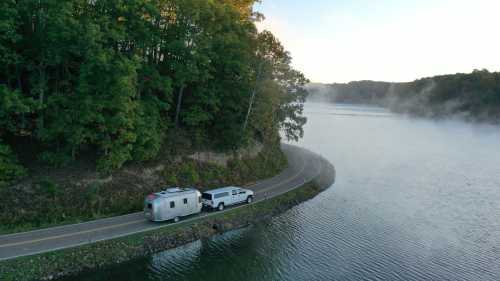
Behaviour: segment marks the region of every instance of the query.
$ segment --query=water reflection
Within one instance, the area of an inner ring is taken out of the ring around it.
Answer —
[[[308,104],[306,110],[309,120],[301,145],[322,154],[337,167],[337,182],[333,187],[313,199],[275,218],[268,224],[235,231],[113,268],[67,280],[236,280],[240,281],[269,280],[500,280],[500,127],[466,124],[459,121],[433,121],[401,117],[377,108]],[[377,119],[373,115],[391,117]]]

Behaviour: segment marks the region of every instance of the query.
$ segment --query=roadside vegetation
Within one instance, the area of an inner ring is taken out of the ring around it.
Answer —
[[[280,147],[265,147],[255,158],[235,157],[224,166],[196,161],[190,158],[171,158],[166,154],[164,159],[140,165],[129,165],[107,177],[90,181],[73,177],[66,178],[45,176],[26,184],[20,184],[7,188],[0,189],[1,204],[0,209],[0,234],[29,230],[37,228],[69,223],[73,223],[141,211],[143,207],[143,202],[146,195],[169,186],[192,186],[202,190],[219,186],[249,184],[261,179],[274,176],[286,167],[287,163],[286,158],[279,148]]]
[[[143,195],[162,185],[176,184],[208,186],[226,183],[243,183],[271,175],[284,167],[284,158],[279,149],[280,135],[296,141],[303,133],[302,127],[306,120],[302,115],[306,78],[291,67],[291,56],[269,31],[258,32],[254,23],[263,17],[252,11],[254,0],[150,0],[104,1],[71,0],[21,1],[0,1],[0,224],[2,228],[13,229],[119,214],[140,209]],[[264,145],[264,152],[255,159],[236,160],[226,167],[216,167],[191,161],[177,161],[195,151],[216,151],[229,153],[257,142]],[[164,165],[152,172],[144,169],[159,163]]]
[[[309,200],[330,186],[332,181],[321,184],[314,182],[306,183],[301,187],[274,198],[238,208],[230,209],[223,213],[217,212],[212,213],[207,217],[196,220],[186,221],[177,224],[167,225],[162,228],[145,232],[83,246],[13,259],[0,262],[0,274],[6,281],[33,280],[37,279],[58,280],[62,277],[67,278],[61,280],[71,280],[71,276],[85,271],[90,272],[110,266],[146,256],[183,245],[196,240],[207,238],[215,234],[224,232],[254,224],[264,222],[272,217],[285,211],[302,202]]]

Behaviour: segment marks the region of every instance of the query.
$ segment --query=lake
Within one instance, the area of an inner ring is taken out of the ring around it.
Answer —
[[[108,269],[69,278],[66,280],[235,280],[239,281],[262,280],[494,280],[500,280],[500,127],[465,123],[458,120],[437,121],[418,119],[393,114],[381,108],[313,103],[307,103],[305,112],[308,119],[304,138],[298,144],[322,155],[335,165],[337,172],[336,183],[320,195],[286,212],[267,223],[231,232]]]

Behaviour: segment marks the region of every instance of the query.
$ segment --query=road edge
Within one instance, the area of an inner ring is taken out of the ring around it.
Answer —
[[[282,213],[291,208],[314,197],[332,185],[335,180],[335,167],[325,159],[320,157],[322,162],[321,169],[314,179],[275,197],[242,207],[229,210],[223,213],[219,213],[203,218],[126,236],[61,250],[7,260],[0,262],[0,279],[7,281],[51,280],[120,263],[184,245],[191,242],[235,229],[244,227],[265,220]]]

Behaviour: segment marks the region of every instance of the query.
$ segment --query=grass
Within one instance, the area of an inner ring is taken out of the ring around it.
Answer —
[[[213,213],[207,217],[184,222],[179,224],[170,225],[157,229],[124,237],[57,251],[0,262],[0,276],[2,281],[28,281],[43,278],[51,278],[74,274],[86,270],[90,270],[127,261],[179,246],[217,233],[245,226],[269,218],[313,197],[324,189],[316,183],[308,183],[302,187],[271,199],[229,210],[223,213]]]
[[[33,179],[27,183],[9,187],[0,188],[0,234],[5,234],[81,222],[136,212],[142,210],[144,197],[151,192],[155,192],[166,186],[195,186],[202,190],[217,186],[232,184],[244,185],[260,179],[271,177],[280,172],[287,165],[285,157],[278,147],[265,148],[256,158],[246,158],[233,160],[229,162],[227,167],[218,166],[213,164],[201,163],[186,158],[181,161],[175,161],[166,156],[155,165],[163,168],[152,173],[143,167],[127,167],[112,174],[109,181],[94,181],[83,184],[77,180],[60,180],[56,177],[44,176],[38,179]],[[78,178],[76,174],[64,176],[69,179]]]

